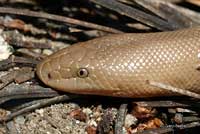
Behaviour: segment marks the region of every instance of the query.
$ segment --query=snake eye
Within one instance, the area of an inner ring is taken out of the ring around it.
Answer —
[[[87,77],[89,73],[87,69],[83,68],[80,68],[77,73],[78,77],[83,78]]]

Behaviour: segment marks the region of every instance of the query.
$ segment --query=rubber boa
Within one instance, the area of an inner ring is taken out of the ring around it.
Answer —
[[[122,97],[127,97],[136,98],[147,97],[170,96],[179,95],[179,93],[174,92],[150,85],[147,81],[153,81],[163,83],[173,87],[182,89],[184,91],[190,91],[194,93],[200,94],[200,73],[199,69],[200,63],[200,27],[193,28],[185,29],[175,31],[150,33],[133,33],[115,34],[102,37],[83,42],[77,43],[69,47],[63,49],[45,58],[37,67],[37,76],[47,85],[58,90],[72,93]]]

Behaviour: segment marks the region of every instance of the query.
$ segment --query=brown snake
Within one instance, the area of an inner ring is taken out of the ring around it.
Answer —
[[[147,97],[166,96],[179,95],[179,93],[174,92],[150,85],[148,81],[158,82],[169,85],[176,88],[182,89],[182,91],[189,91],[193,93],[200,94],[200,71],[198,70],[200,66],[200,27],[193,28],[169,32],[150,33],[136,34],[132,33],[124,34],[119,34],[111,35],[79,43],[76,44],[59,51],[48,57],[37,66],[37,74],[42,81],[47,85],[56,89],[68,92],[82,94],[89,94],[109,96],[126,97],[138,98],[139,97]]]

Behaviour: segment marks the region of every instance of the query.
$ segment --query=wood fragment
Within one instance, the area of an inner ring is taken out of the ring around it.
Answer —
[[[176,110],[178,113],[189,113],[187,114],[191,113],[189,114],[195,114],[196,112],[190,109],[177,107]]]
[[[4,88],[6,86],[12,82],[14,81],[19,84],[29,80],[33,78],[34,78],[34,76],[35,72],[31,69],[33,68],[27,67],[23,67],[17,70],[14,70],[5,75],[1,77],[0,78],[1,86],[0,84],[0,89]]]
[[[172,107],[200,107],[200,103],[199,102],[186,100],[187,101],[182,101],[174,100],[176,101],[167,100],[165,101],[142,101],[132,102],[140,106],[147,107],[169,107],[167,108]],[[191,104],[192,102],[192,106]]]
[[[199,13],[187,8],[167,2],[168,1],[154,0],[141,0],[143,1],[137,0],[133,0],[135,1],[156,14],[161,17],[164,18],[166,19],[164,20],[172,21],[172,24],[174,20],[175,22],[174,23],[178,23],[178,25],[182,25],[179,23],[185,23],[186,27],[197,26],[200,24],[200,15]],[[148,5],[150,4],[151,6]]]
[[[161,128],[153,129],[149,130],[151,129],[147,130],[143,130],[145,131],[134,133],[137,134],[165,134],[170,132],[174,132],[175,130],[173,128],[167,127],[163,127]]]
[[[8,59],[0,61],[0,71],[7,70],[10,68],[18,66],[22,66],[35,67],[39,62],[38,60],[29,58],[20,57],[12,55],[8,58]]]
[[[33,5],[37,5],[37,1],[33,0],[24,0],[26,1],[22,0],[9,0],[9,3],[13,4],[20,3],[28,4]],[[5,4],[7,4],[8,1],[6,0],[1,0],[0,3]]]
[[[117,0],[108,0],[110,1],[104,0],[90,0],[93,2],[107,8],[117,12],[120,14],[125,15],[135,20],[142,22],[142,23],[158,29],[161,30],[174,30],[179,28],[178,25],[175,25],[167,22],[163,20],[158,17],[148,14],[142,11],[132,7],[126,5],[116,1]]]
[[[188,117],[183,117],[183,122],[186,122],[184,123],[189,122],[195,122],[200,121],[200,118],[196,116],[186,116]]]
[[[45,42],[45,43],[39,41],[41,40],[33,38],[27,37],[26,37],[22,34],[16,31],[5,31],[7,32],[3,32],[3,35],[5,39],[7,42],[8,43],[13,46],[17,47],[30,48],[39,48],[48,49],[52,47],[50,43]]]
[[[149,10],[155,14],[168,21],[169,22],[179,26],[179,28],[184,28],[193,26],[197,26],[199,24],[189,18],[192,18],[186,14],[183,13],[184,8],[181,8],[171,3],[165,1],[151,0],[133,0],[136,2],[140,5]]]
[[[5,89],[1,90],[0,91],[0,104],[5,103],[7,101],[16,99],[33,98],[39,98],[50,97],[54,97],[59,95],[59,92],[56,91],[50,88],[45,88],[38,85],[32,85],[25,83],[17,85],[13,83],[9,85],[3,88]]]
[[[19,19],[7,20],[6,22],[5,19],[6,18],[0,17],[0,25],[5,26],[3,27],[9,28],[21,30],[25,32],[31,32],[33,35],[38,34],[47,34],[47,31],[43,30],[44,29],[39,29],[30,24],[27,24],[23,21]]]
[[[19,84],[25,82],[34,78],[35,76],[35,71],[33,71],[33,69],[29,67],[23,67],[19,69],[17,75],[16,73],[16,77],[14,79],[15,83]]]
[[[112,110],[106,110],[103,115],[102,118],[102,120],[98,123],[97,130],[98,134],[108,134],[110,132],[110,128],[113,124],[114,119],[113,114],[111,111]]]
[[[13,82],[14,78],[16,75],[16,71],[11,71],[13,72],[10,72],[3,76],[1,76],[0,81],[0,89],[2,89],[12,82]]]
[[[45,55],[37,53],[29,49],[24,48],[20,48],[19,50],[18,48],[16,52],[23,56],[24,57],[30,57],[32,59],[40,60],[44,59]]]
[[[117,117],[115,127],[115,131],[114,129],[115,133],[116,134],[122,134],[123,133],[123,129],[125,118],[127,111],[127,104],[121,104],[119,109]]]
[[[44,99],[38,99],[40,100],[35,100],[28,102],[22,104],[17,106],[13,106],[11,109],[12,112],[16,112],[29,106],[34,105],[41,101],[42,100]]]
[[[19,47],[32,48],[51,48],[52,45],[55,39],[65,38],[65,40],[75,42],[77,42],[77,38],[73,36],[70,34],[70,30],[63,33],[60,32],[60,29],[65,29],[64,26],[60,25],[58,26],[60,27],[56,27],[49,24],[51,22],[44,22],[45,27],[39,28],[31,24],[27,24],[23,21],[20,19],[16,19],[6,20],[6,17],[0,17],[0,26],[2,26],[4,28],[9,28],[9,31],[3,31],[2,34],[9,41],[15,46]],[[25,34],[30,33],[30,34],[35,37],[25,36],[21,33],[24,32]],[[51,39],[46,39],[46,37],[50,37],[49,36],[52,38],[51,42],[49,41],[47,41]],[[34,38],[39,35],[40,37],[43,36],[43,38],[37,39],[39,38]],[[19,30],[21,32],[19,32],[15,30]],[[45,38],[47,42],[44,42],[45,40]],[[16,40],[16,43],[13,42]]]
[[[0,7],[0,13],[13,14],[27,16],[43,18],[56,21],[72,24],[81,26],[90,28],[111,33],[122,33],[122,31],[117,30],[113,28],[108,27],[99,25],[97,24],[91,23],[84,21],[79,20],[67,17],[57,15],[46,13],[37,12],[23,9],[10,8],[4,7]]]

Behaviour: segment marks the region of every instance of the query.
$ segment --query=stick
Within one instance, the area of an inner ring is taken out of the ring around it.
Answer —
[[[90,28],[94,29],[98,29],[98,30],[107,32],[112,33],[122,33],[122,31],[117,30],[113,28],[108,27],[99,25],[97,24],[91,23],[84,21],[79,20],[67,17],[57,15],[46,13],[44,13],[32,11],[22,9],[10,8],[4,7],[0,7],[0,13],[15,14],[17,15],[28,16],[42,18],[43,18],[56,21],[63,22],[67,23],[81,26]]]
[[[119,109],[118,114],[116,121],[115,128],[115,134],[122,134],[123,133],[123,129],[125,118],[127,111],[127,104],[121,104]]]

